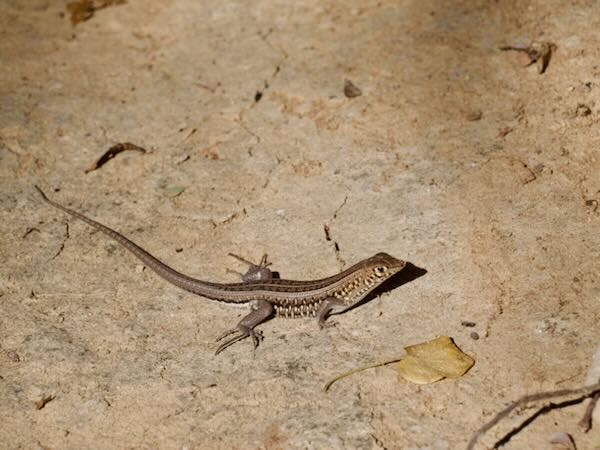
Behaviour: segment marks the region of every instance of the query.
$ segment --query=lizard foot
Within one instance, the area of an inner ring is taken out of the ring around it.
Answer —
[[[216,339],[217,342],[232,334],[238,333],[230,339],[221,344],[214,354],[217,355],[231,345],[248,337],[251,337],[255,348],[259,345],[259,343],[263,338],[262,332],[243,325],[239,325],[236,328],[229,330]]]
[[[338,322],[329,320],[330,321],[323,320],[319,320],[318,323],[319,329],[323,329],[336,327],[338,324]]]

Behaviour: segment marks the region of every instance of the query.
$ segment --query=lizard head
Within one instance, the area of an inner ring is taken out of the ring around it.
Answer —
[[[400,271],[406,266],[406,262],[395,258],[386,253],[377,253],[377,254],[359,263],[360,267],[354,267],[361,270],[348,270],[355,275],[335,294],[335,297],[343,301],[345,306],[350,307],[355,305],[365,298],[372,290],[379,286],[385,281]]]

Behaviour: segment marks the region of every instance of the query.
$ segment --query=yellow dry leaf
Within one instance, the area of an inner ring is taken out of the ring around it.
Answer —
[[[367,365],[349,371],[337,376],[324,385],[324,391],[328,391],[332,384],[351,375],[369,369],[398,363],[398,373],[406,380],[419,384],[427,384],[446,378],[456,378],[461,376],[473,366],[474,360],[460,350],[448,336],[443,336],[428,342],[411,346],[405,348],[407,355],[402,358],[397,358]]]
[[[398,362],[398,372],[401,377],[411,382],[418,384],[427,384],[435,382],[445,378],[456,378],[461,376],[469,370],[474,364],[474,360],[460,350],[448,336],[443,336],[428,342],[411,346],[405,348],[407,355]]]

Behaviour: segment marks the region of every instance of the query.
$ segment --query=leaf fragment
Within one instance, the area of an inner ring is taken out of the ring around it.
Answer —
[[[351,80],[347,79],[345,80],[344,81],[344,95],[348,98],[352,98],[357,97],[362,95],[362,90],[354,84]]]
[[[552,446],[552,450],[576,450],[576,446],[573,437],[569,434],[565,432],[557,432],[551,436],[549,441]]]

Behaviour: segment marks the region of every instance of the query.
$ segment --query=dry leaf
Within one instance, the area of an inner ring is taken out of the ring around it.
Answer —
[[[120,153],[126,151],[136,151],[142,153],[147,153],[147,150],[144,148],[128,142],[123,143],[119,143],[112,146],[106,151],[103,154],[92,166],[85,170],[85,174],[95,170],[101,167],[110,160]]]
[[[347,98],[353,98],[362,95],[362,93],[361,89],[356,86],[351,80],[346,79],[344,82],[344,93]]]
[[[43,395],[39,400],[35,401],[35,406],[37,410],[43,409],[47,403],[48,403],[55,399],[55,395]]]
[[[338,376],[326,383],[323,389],[326,392],[336,382],[353,374],[372,368],[398,363],[398,370],[400,375],[407,380],[419,384],[431,383],[446,378],[456,378],[461,376],[473,366],[474,360],[460,350],[454,343],[450,337],[444,336],[425,343],[406,347],[407,356],[368,365],[353,369]]]
[[[169,197],[173,198],[178,196],[185,191],[186,188],[182,186],[170,186],[165,188],[165,193],[167,197]]]
[[[465,117],[467,121],[477,121],[481,120],[483,114],[481,110],[474,110],[467,112],[465,115]]]
[[[89,20],[94,15],[95,11],[108,7],[108,6],[124,4],[127,0],[105,0],[101,1],[87,0],[78,0],[67,3],[67,9],[71,14],[71,21],[74,26],[81,22]]]
[[[398,364],[398,372],[401,377],[416,384],[426,384],[435,382],[445,378],[458,378],[468,371],[474,365],[474,360],[460,350],[448,336],[443,336],[428,342],[411,346],[405,348],[407,355]]]
[[[552,53],[553,48],[555,48],[554,44],[545,42],[539,44],[539,48],[537,49],[538,53],[538,57],[536,61],[536,64],[539,75],[540,74],[544,73],[549,64]]]
[[[556,44],[549,42],[535,42],[528,46],[515,46],[509,45],[500,47],[500,50],[505,51],[512,50],[526,53],[529,59],[528,66],[532,64],[536,63],[538,72],[539,74],[543,74],[547,68],[551,58],[552,54],[557,48]]]

